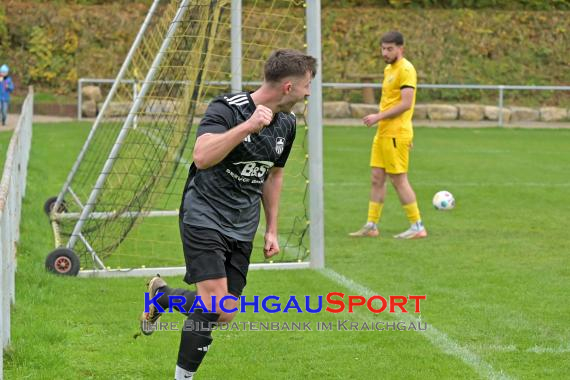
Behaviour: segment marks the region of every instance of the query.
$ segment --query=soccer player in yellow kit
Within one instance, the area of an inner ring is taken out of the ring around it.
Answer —
[[[407,177],[409,158],[409,152],[412,146],[413,130],[411,122],[415,103],[415,92],[417,85],[417,75],[414,67],[408,60],[403,57],[404,47],[404,36],[395,30],[383,35],[381,39],[382,55],[387,65],[385,69],[379,113],[367,115],[363,118],[363,122],[369,127],[377,123],[378,128],[372,144],[371,159],[371,190],[369,203],[367,223],[359,230],[348,235],[355,237],[375,237],[379,235],[378,224],[380,220],[386,193],[386,178],[389,177],[399,197],[411,225],[409,229],[393,237],[400,239],[414,239],[427,237],[427,232],[422,222],[415,194]]]

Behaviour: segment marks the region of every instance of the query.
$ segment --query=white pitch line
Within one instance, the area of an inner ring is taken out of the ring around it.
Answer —
[[[556,348],[550,347],[543,347],[535,346],[533,347],[528,349],[524,352],[542,354],[554,354],[569,353],[570,351],[570,347],[563,348],[563,347]]]
[[[428,324],[427,329],[423,330],[414,330],[420,333],[434,345],[444,352],[459,359],[472,368],[479,374],[485,378],[492,379],[510,379],[510,377],[501,371],[497,371],[480,357],[455,341],[446,334],[433,326]],[[329,279],[357,294],[369,298],[375,295],[380,294],[338,273],[331,269],[327,268],[319,271],[319,272]],[[412,322],[416,323],[421,322],[425,322],[418,318],[413,317],[408,314],[399,313],[398,318],[408,323]]]
[[[468,154],[474,154],[478,155],[483,154],[506,154],[521,153],[525,154],[528,152],[522,152],[514,150],[488,149],[481,149],[453,150],[429,149],[421,148],[414,148],[414,152],[422,153],[437,154],[447,154],[451,153]],[[330,149],[330,153],[335,154],[341,152],[351,152],[362,153],[363,151],[362,147],[356,146],[346,146],[342,147],[340,146],[336,146]],[[566,155],[563,150],[559,150],[555,151],[542,151],[536,152],[542,155]]]
[[[566,347],[551,347],[535,346],[526,349],[518,347],[514,345],[480,345],[475,347],[476,349],[481,351],[500,352],[537,353],[535,354],[557,354],[570,353],[570,346]]]
[[[472,154],[507,154],[514,153],[517,151],[494,149],[465,150],[452,150],[448,149],[444,150],[436,149],[414,148],[414,152],[436,154],[447,154],[451,153]],[[355,152],[359,153],[363,152],[362,147],[356,146],[336,146],[330,149],[331,153],[346,152]],[[550,152],[540,151],[541,154],[545,153],[556,154],[563,154],[563,152]]]
[[[414,181],[414,186],[431,186],[464,187],[546,187],[544,188],[553,187],[570,187],[570,183],[526,182],[509,182],[497,183],[475,182],[430,182]],[[330,181],[323,184],[327,187],[348,187],[363,186],[370,187],[370,181],[348,182],[344,182]]]

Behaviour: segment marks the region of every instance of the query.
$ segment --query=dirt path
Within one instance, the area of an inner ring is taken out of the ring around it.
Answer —
[[[65,117],[52,116],[42,115],[34,115],[33,122],[36,123],[51,123],[73,121],[76,119]],[[0,132],[8,131],[12,131],[16,126],[17,122],[19,118],[19,114],[9,114],[7,120],[7,126],[0,126]]]
[[[449,121],[414,120],[414,127],[451,127],[474,128],[497,127],[497,122],[486,121],[472,122],[459,120]],[[514,123],[508,123],[503,126],[506,128],[547,128],[560,129],[558,128],[570,129],[570,122],[516,122]],[[339,126],[359,126],[364,127],[360,119],[323,119],[324,125]],[[33,123],[54,123],[75,121],[75,118],[53,116],[41,115],[34,115]],[[0,126],[0,132],[13,130],[15,127],[20,114],[9,114],[7,121],[7,126],[4,127]],[[85,119],[83,120],[93,122],[95,119]]]

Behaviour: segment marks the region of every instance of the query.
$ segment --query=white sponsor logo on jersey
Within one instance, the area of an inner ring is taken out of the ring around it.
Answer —
[[[237,162],[233,165],[238,166],[239,174],[244,177],[252,177],[263,178],[267,172],[273,165],[273,163],[269,161],[245,161],[243,162]]]

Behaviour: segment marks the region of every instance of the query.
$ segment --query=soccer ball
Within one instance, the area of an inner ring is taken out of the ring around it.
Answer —
[[[450,192],[443,190],[445,191],[440,191],[435,194],[432,201],[433,206],[438,210],[450,210],[454,208],[455,206],[455,200],[453,196]]]

